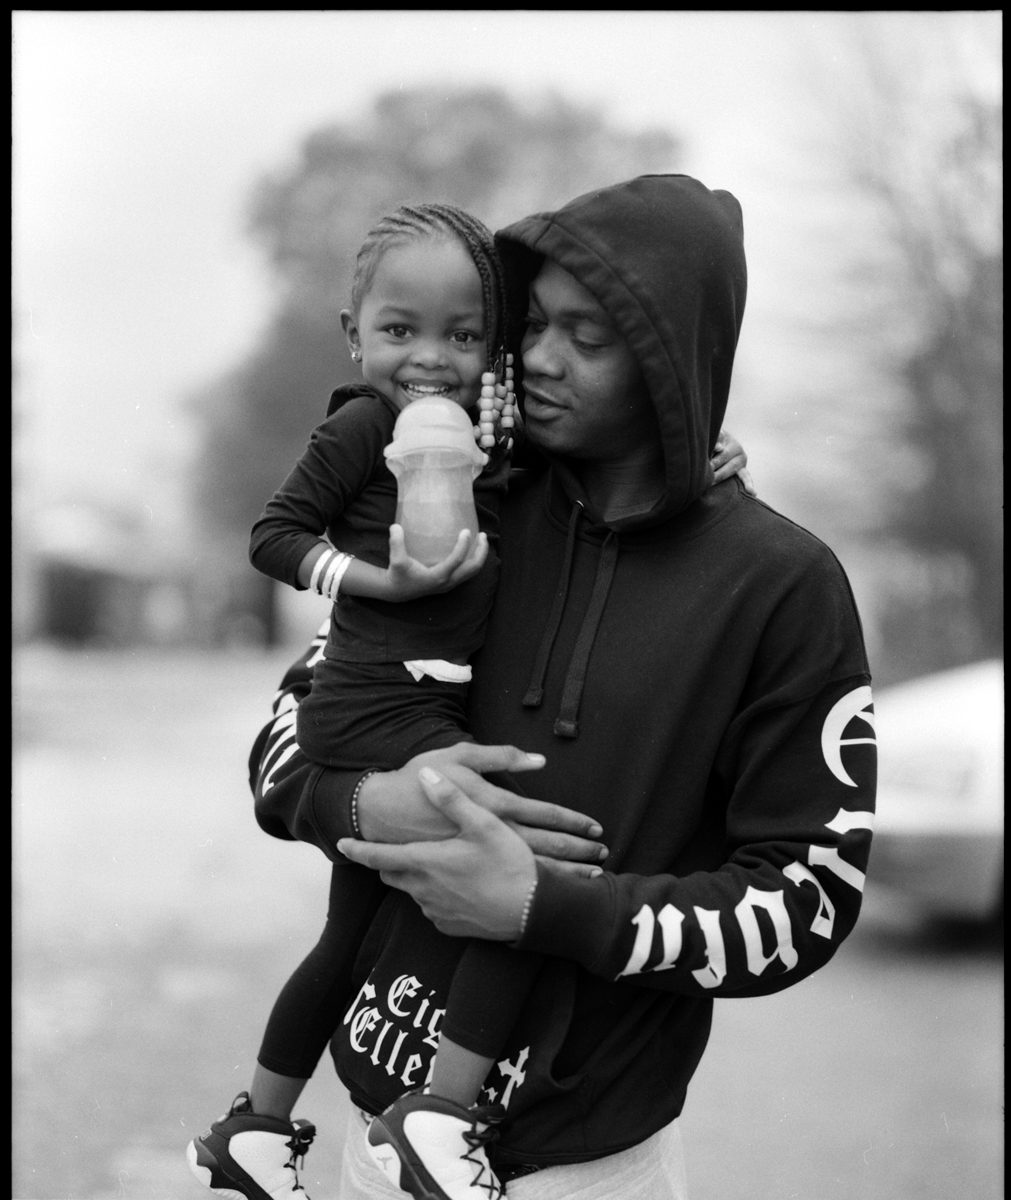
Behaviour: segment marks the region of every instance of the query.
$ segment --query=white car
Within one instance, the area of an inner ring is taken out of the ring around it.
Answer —
[[[905,682],[883,690],[875,696],[875,729],[879,752],[877,816],[868,875],[869,886],[900,895],[930,917],[969,922],[996,920],[1003,911],[1003,864],[1004,798],[1003,775],[1004,707],[1003,660],[988,660]]]

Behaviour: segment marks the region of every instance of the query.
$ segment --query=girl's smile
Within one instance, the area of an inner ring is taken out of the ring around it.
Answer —
[[[479,274],[467,251],[456,238],[438,237],[392,245],[383,254],[355,315],[345,309],[341,319],[351,349],[361,351],[363,379],[400,408],[419,398],[436,395],[447,398],[467,409],[476,404],[486,363],[484,300]]]

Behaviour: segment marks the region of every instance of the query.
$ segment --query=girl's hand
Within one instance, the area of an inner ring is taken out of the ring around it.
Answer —
[[[750,472],[746,469],[748,458],[743,446],[730,432],[724,429],[720,431],[716,441],[715,450],[711,463],[714,473],[714,483],[719,483],[738,475],[747,494],[753,496],[758,496]]]
[[[487,535],[481,531],[472,544],[472,535],[466,530],[461,531],[454,548],[446,558],[431,566],[425,566],[406,552],[404,532],[401,526],[395,524],[390,527],[389,558],[383,598],[399,602],[451,590],[476,574],[484,564],[488,553]]]

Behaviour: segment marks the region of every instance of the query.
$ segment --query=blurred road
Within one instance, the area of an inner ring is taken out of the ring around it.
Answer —
[[[276,991],[317,935],[325,909],[327,867],[317,851],[267,838],[254,824],[245,776],[245,755],[291,652],[72,652],[36,646],[15,652],[13,773],[14,903],[13,1200],[200,1200],[211,1195],[189,1176],[183,1147],[246,1086],[263,1023]],[[692,1200],[995,1200],[1003,1195],[1003,976],[1001,950],[993,939],[935,934],[876,894],[871,884],[863,925],[822,973],[775,998],[718,1003],[712,1044],[690,1094],[683,1122]],[[326,1061],[298,1107],[320,1130],[303,1178],[311,1200],[335,1200],[345,1100]]]

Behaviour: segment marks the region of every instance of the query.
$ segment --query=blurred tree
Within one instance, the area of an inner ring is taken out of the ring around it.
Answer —
[[[999,62],[1000,46],[988,47],[988,26],[957,21],[975,14],[907,14],[955,19],[928,27],[911,25],[898,53],[895,38],[876,38],[876,24],[863,22],[854,41],[836,45],[836,78],[846,86],[832,93],[824,140],[840,167],[839,196],[850,209],[860,208],[877,237],[847,242],[843,251],[851,266],[850,318],[834,325],[830,337],[851,339],[850,358],[864,366],[851,376],[848,402],[838,406],[837,421],[850,420],[850,444],[861,456],[849,466],[863,481],[862,533],[878,552],[879,678],[895,679],[1003,653],[1002,374],[1002,105],[996,72],[979,68]],[[881,404],[892,392],[895,405]]]
[[[339,312],[347,303],[355,254],[368,229],[380,215],[405,202],[438,201],[456,204],[482,218],[494,229],[528,213],[558,205],[591,188],[644,172],[676,169],[680,146],[670,132],[630,131],[610,125],[600,111],[549,94],[527,104],[494,89],[446,90],[427,87],[383,93],[367,115],[318,130],[305,139],[292,166],[259,182],[252,199],[251,232],[265,248],[276,275],[278,302],[264,334],[246,359],[192,398],[202,431],[195,486],[199,522],[219,567],[224,558],[254,576],[245,590],[255,608],[268,602],[260,577],[245,565],[249,528],[304,447],[311,428],[322,419],[329,393],[336,384],[356,378],[340,332]],[[272,641],[273,620],[265,613],[262,627]]]

